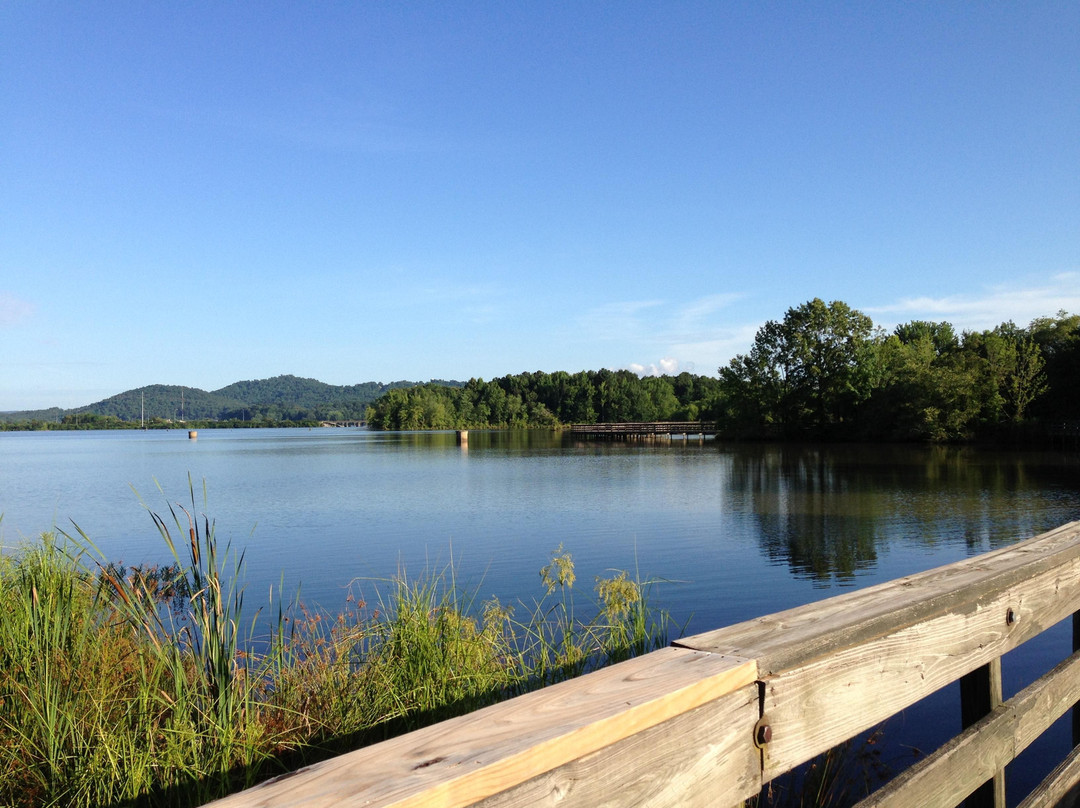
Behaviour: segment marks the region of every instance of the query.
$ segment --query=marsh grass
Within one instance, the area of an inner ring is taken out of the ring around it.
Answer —
[[[542,594],[528,605],[485,602],[457,586],[453,565],[412,578],[403,571],[387,581],[362,582],[376,592],[371,604],[354,592],[336,615],[272,599],[269,617],[244,609],[243,555],[218,544],[213,521],[197,514],[193,487],[188,505],[169,505],[167,516],[151,515],[172,561],[164,566],[126,566],[105,561],[85,533],[47,534],[13,554],[0,556],[0,804],[18,806],[198,805],[282,771],[513,696],[661,646],[668,640],[668,615],[649,603],[650,585],[619,571],[595,581],[595,599],[578,614],[574,600],[575,569],[571,555],[560,546],[540,573]]]

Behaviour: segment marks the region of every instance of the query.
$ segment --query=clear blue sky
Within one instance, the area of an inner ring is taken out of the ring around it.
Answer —
[[[64,2],[5,0],[0,12],[0,410],[82,405],[148,383],[214,388],[236,381],[291,373],[333,383],[497,376],[525,371],[615,368],[688,370],[708,374],[748,347],[759,325],[814,297],[845,300],[886,328],[913,319],[948,320],[964,330],[1080,309],[1080,2],[436,2]]]

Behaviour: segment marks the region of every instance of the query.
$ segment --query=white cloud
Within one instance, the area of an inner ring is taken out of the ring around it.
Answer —
[[[742,292],[704,295],[678,304],[659,299],[612,302],[586,311],[577,319],[576,338],[593,343],[603,342],[616,344],[623,357],[610,367],[622,367],[639,375],[675,375],[684,371],[713,375],[735,355],[747,352],[761,321],[747,322],[748,312],[734,306],[746,297]],[[604,348],[603,353],[613,359],[610,349]],[[641,358],[651,356],[663,357],[658,360]]]
[[[872,316],[877,324],[888,328],[900,323],[918,319],[949,322],[960,330],[987,330],[1010,320],[1023,327],[1036,317],[1051,316],[1062,310],[1072,313],[1080,313],[1080,272],[1063,272],[1050,277],[1048,281],[1032,286],[1023,286],[1016,284],[1003,284],[985,288],[970,295],[955,295],[938,298],[927,296],[905,298],[890,304],[873,307],[860,307],[863,312]]]
[[[0,328],[11,328],[31,318],[37,309],[33,304],[7,292],[0,291]]]
[[[666,357],[661,359],[658,363],[651,363],[646,365],[637,363],[632,363],[626,368],[639,376],[677,375],[681,371],[682,367],[678,359],[671,357]]]

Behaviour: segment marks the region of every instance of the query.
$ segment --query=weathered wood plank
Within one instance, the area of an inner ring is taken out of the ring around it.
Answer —
[[[679,640],[675,646],[757,659],[763,675],[796,667],[838,648],[877,637],[955,608],[973,608],[985,593],[1009,588],[1013,583],[1054,568],[1063,562],[1080,557],[1080,522],[1072,522],[1028,540],[962,561],[845,594]]]
[[[464,806],[473,804],[721,698],[755,689],[757,669],[753,661],[668,648],[556,685],[291,773],[211,804],[219,808],[320,808],[332,806],[395,806],[399,808],[427,806]],[[735,779],[745,777],[746,761],[731,759]],[[744,741],[752,748],[752,733]]]
[[[638,805],[650,808],[730,808],[760,791],[760,754],[750,741],[759,715],[758,686],[750,686],[549,772],[477,804],[478,808],[627,808]]]
[[[1080,523],[1073,523],[1034,539],[966,561],[678,642],[680,646],[756,659],[765,684],[764,710],[773,729],[763,776],[766,781],[872,726],[1024,642],[1080,608]]]
[[[220,808],[319,808],[323,806],[483,806],[487,808],[519,808],[523,806],[731,805],[756,792],[760,784],[890,716],[937,689],[986,665],[992,702],[994,667],[1002,654],[1080,609],[1080,523],[1072,523],[1040,537],[942,568],[687,639],[671,648],[302,770],[214,804]],[[930,766],[918,765],[893,782],[908,789],[893,798],[889,787],[864,805],[954,805],[992,776],[1080,698],[1080,669],[1075,657],[948,743]],[[751,745],[759,694],[773,737],[762,755]]]
[[[971,612],[950,612],[875,640],[850,647],[798,669],[767,678],[765,708],[774,728],[765,780],[795,766],[859,732],[869,728],[1046,629],[1070,612],[1071,605],[1062,609],[1059,574],[1051,571],[979,605]],[[1073,560],[1061,568],[1060,575],[1069,579],[1071,592],[1080,591],[1080,560]],[[1022,614],[1018,621],[1008,626],[1006,614],[1010,608]]]
[[[1068,659],[918,763],[914,764],[876,792],[859,803],[857,808],[906,808],[915,805],[925,808],[951,808],[963,800],[998,770],[1004,768],[1080,698],[1080,654],[1075,654]]]
[[[1041,782],[1039,786],[1020,803],[1016,808],[1065,808],[1074,806],[1080,801],[1080,797],[1077,793],[1077,787],[1080,782],[1080,748],[1074,748],[1058,766]]]

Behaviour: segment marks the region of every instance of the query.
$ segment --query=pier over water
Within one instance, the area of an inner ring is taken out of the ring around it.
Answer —
[[[715,436],[717,429],[716,421],[661,421],[659,422],[638,422],[583,424],[571,424],[570,431],[573,436],[590,439],[615,440],[654,439],[660,437],[670,438],[675,435],[704,437]]]

